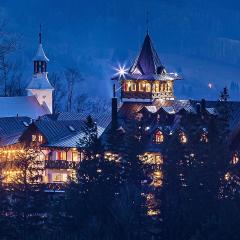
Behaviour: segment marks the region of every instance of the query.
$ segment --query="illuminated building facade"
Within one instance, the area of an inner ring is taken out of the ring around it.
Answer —
[[[176,73],[169,73],[161,61],[155,49],[148,33],[147,33],[139,54],[133,64],[128,70],[122,67],[118,69],[118,73],[111,79],[115,81],[114,92],[112,100],[112,122],[101,137],[103,142],[107,142],[108,130],[112,131],[113,127],[116,129],[116,134],[120,134],[122,140],[127,133],[127,125],[132,120],[142,122],[146,128],[141,131],[147,140],[143,154],[138,157],[146,164],[154,164],[155,166],[152,176],[153,181],[152,184],[155,188],[161,186],[162,181],[161,166],[164,160],[162,154],[162,149],[167,138],[176,133],[178,141],[182,144],[187,144],[191,142],[182,123],[187,122],[190,115],[192,120],[197,119],[201,119],[199,141],[208,144],[208,130],[205,123],[210,119],[218,116],[217,108],[219,101],[191,100],[177,100],[174,94],[174,84],[176,80],[181,80],[181,77]],[[238,162],[239,157],[235,150],[240,148],[239,139],[240,136],[238,128],[240,121],[240,102],[226,101],[232,114],[229,124],[231,129],[230,138],[230,144],[233,155],[233,165]],[[118,154],[106,146],[106,159],[119,159]]]

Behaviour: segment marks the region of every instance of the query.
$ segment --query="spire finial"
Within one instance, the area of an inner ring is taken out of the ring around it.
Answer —
[[[40,23],[39,36],[39,44],[43,43],[42,42],[42,25]]]
[[[149,12],[147,9],[146,16],[146,22],[147,34],[149,34]]]

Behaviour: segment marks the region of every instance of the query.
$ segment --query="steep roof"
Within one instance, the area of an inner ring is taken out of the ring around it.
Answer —
[[[101,113],[85,113],[67,112],[59,112],[61,113],[51,114],[45,115],[40,118],[44,120],[63,121],[69,121],[78,120],[85,121],[88,116],[90,115],[95,122],[96,122],[98,126],[102,128],[106,128],[109,124],[111,121],[111,115],[109,112]]]
[[[44,51],[43,48],[42,44],[40,42],[38,48],[38,49],[34,58],[32,59],[35,61],[44,61],[48,62],[49,60],[46,56]]]
[[[31,121],[32,120],[28,117],[6,117],[4,118],[0,118],[0,146],[6,146],[18,143],[19,142],[19,138],[29,125]]]
[[[129,73],[133,73],[132,74],[140,72],[142,74],[157,74],[158,72],[158,70],[163,70],[164,68],[157,53],[154,48],[151,40],[149,34],[147,34],[144,40],[141,51],[139,55],[136,59],[134,63],[131,68],[130,67]]]
[[[32,89],[49,90],[54,90],[54,89],[50,83],[47,76],[47,73],[41,73],[37,74],[34,74],[32,78],[32,79],[28,85],[26,89],[28,90]]]
[[[156,129],[156,127],[164,127],[171,131],[177,130],[179,126],[179,118],[183,110],[191,114],[197,114],[197,110],[199,103],[201,106],[201,101],[193,100],[161,100],[157,99],[150,103],[139,103],[127,102],[123,103],[118,112],[118,122],[119,126],[125,128],[128,121],[135,118],[144,117],[144,121],[146,121],[149,125],[149,129]],[[234,144],[240,148],[240,102],[228,101],[226,104],[230,110],[230,114],[229,125],[230,135],[229,137],[231,144],[234,140]],[[154,115],[163,110],[174,117],[171,119],[173,120],[170,126],[165,126],[163,122],[159,122],[157,126],[156,125],[156,118]],[[219,101],[205,101],[205,110],[206,114],[214,116],[218,114],[217,110]],[[104,131],[101,137],[104,143],[106,143],[107,135],[111,125]],[[150,144],[147,148],[148,151],[152,151],[154,147],[151,140]],[[150,115],[151,117],[146,117]]]
[[[144,40],[140,53],[127,73],[123,75],[117,75],[112,78],[112,80],[120,79],[118,78],[129,80],[153,80],[151,81],[158,80],[162,81],[173,80],[178,80],[182,78],[175,73],[168,73],[162,63],[154,47],[150,37],[148,33],[147,34]]]
[[[47,120],[47,118],[43,119],[40,119],[33,123],[42,134],[43,134],[47,142],[42,146],[49,147],[77,147],[80,137],[81,139],[84,135],[84,130],[85,124],[83,120]],[[104,128],[97,126],[98,135],[100,136],[103,132]]]
[[[40,116],[50,113],[48,109],[44,106],[40,105],[35,96],[20,96],[16,97],[0,97],[0,107],[1,105],[0,112],[0,118],[5,117],[14,117],[18,116],[20,117],[25,116],[29,117],[33,119],[36,119]]]

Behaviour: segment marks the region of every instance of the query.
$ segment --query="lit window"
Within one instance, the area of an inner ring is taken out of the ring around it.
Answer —
[[[73,151],[75,152],[72,152],[72,161],[78,161],[78,157],[79,155],[77,151]]]
[[[157,131],[155,135],[155,142],[158,143],[162,143],[164,140],[164,136],[162,132],[161,131]]]
[[[160,155],[156,155],[155,158],[155,163],[158,164],[162,164],[163,162],[162,156]]]
[[[238,163],[239,162],[239,158],[237,154],[238,153],[234,153],[232,160],[232,164],[234,164],[234,165]]]
[[[127,92],[130,91],[131,84],[128,80],[128,82],[124,82],[123,84],[124,90],[125,91]]]
[[[66,160],[66,155],[67,155],[65,151],[57,151],[57,160]]]
[[[150,83],[146,83],[146,92],[151,92],[151,84]]]
[[[68,180],[68,174],[66,173],[52,173],[52,182],[67,182]]]
[[[38,136],[38,140],[41,144],[43,141],[43,136],[41,135]]]
[[[143,92],[144,90],[145,92],[145,87],[146,83],[144,82],[140,82],[139,85],[139,91]]]
[[[182,143],[187,143],[187,137],[185,133],[183,132],[182,131],[179,135],[180,141]]]
[[[131,91],[136,91],[136,83],[131,83]]]
[[[34,143],[37,139],[37,136],[36,135],[32,135],[32,140]]]
[[[154,93],[155,92],[159,92],[159,83],[157,82],[158,83],[154,83],[153,88]]]

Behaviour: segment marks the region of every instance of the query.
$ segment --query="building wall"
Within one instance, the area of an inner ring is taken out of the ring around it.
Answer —
[[[50,112],[51,114],[53,109],[52,103],[53,105],[52,101],[53,103],[52,94],[53,90],[49,89],[42,90],[36,89],[29,89],[28,92],[28,96],[32,96],[32,95],[36,96],[37,99],[40,104],[41,105],[42,105],[46,104]]]

